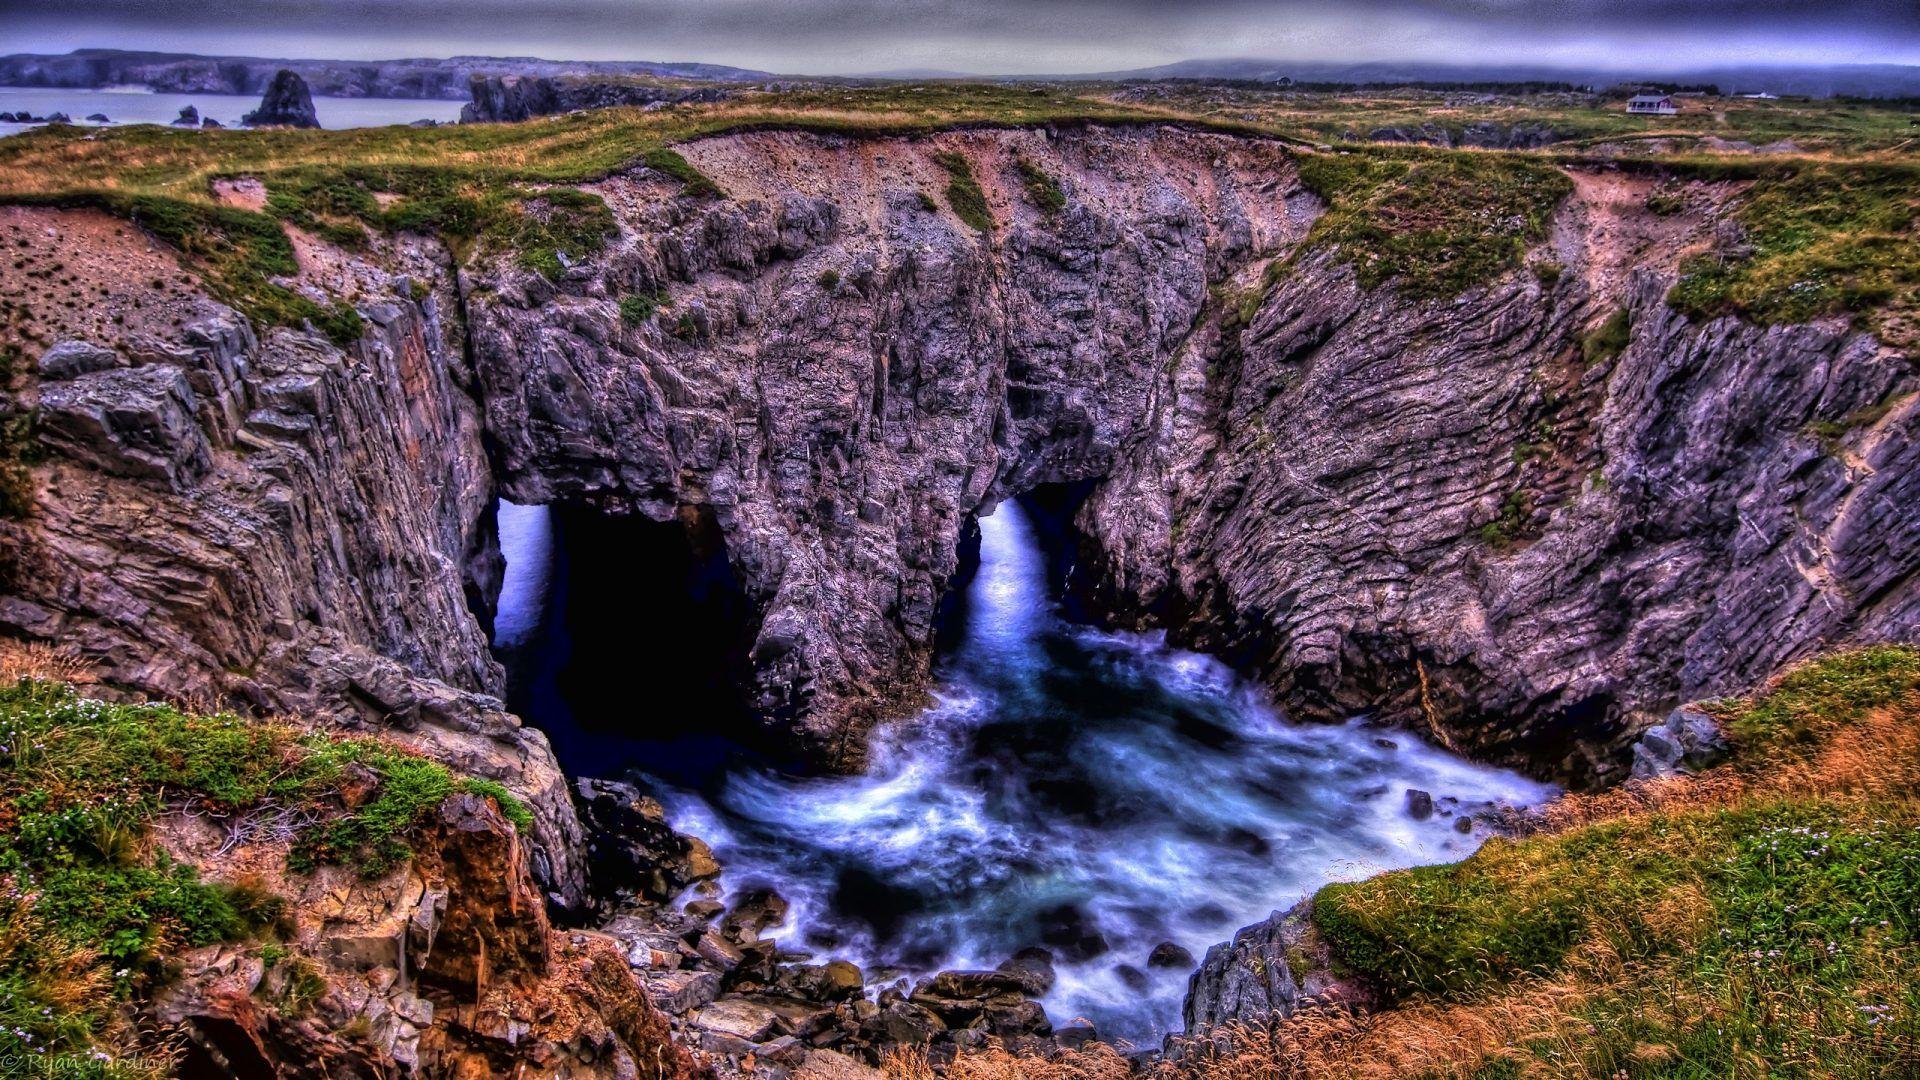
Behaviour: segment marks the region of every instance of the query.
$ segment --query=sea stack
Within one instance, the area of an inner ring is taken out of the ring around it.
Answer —
[[[172,122],[172,126],[183,127],[198,127],[200,118],[197,108],[191,104],[182,108],[177,118]]]
[[[269,85],[259,108],[245,115],[241,121],[251,127],[282,127],[315,128],[320,127],[310,91],[303,78],[291,70],[281,69]]]

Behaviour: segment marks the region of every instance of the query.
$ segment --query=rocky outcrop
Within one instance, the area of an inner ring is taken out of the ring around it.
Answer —
[[[720,101],[730,96],[730,91],[718,86],[689,87],[639,81],[510,75],[474,75],[470,82],[471,102],[461,110],[462,123],[512,122],[578,110],[626,106],[650,107],[665,104]]]
[[[320,128],[319,122],[310,91],[305,81],[292,70],[281,69],[266,89],[260,107],[242,116],[242,124],[252,127],[275,127]]]
[[[1275,912],[1266,920],[1240,929],[1231,941],[1212,946],[1191,978],[1183,1008],[1184,1032],[1197,1036],[1216,1026],[1237,1023],[1259,1025],[1291,1015],[1304,1007],[1321,1007],[1337,1003],[1352,1004],[1363,1000],[1354,988],[1335,979],[1311,923],[1311,905],[1306,901],[1285,912]]]
[[[193,949],[177,957],[178,974],[143,1008],[150,1030],[181,1047],[180,1075],[251,1077],[401,1077],[497,1075],[504,1070],[525,1077],[679,1080],[701,1072],[692,1057],[671,1043],[666,1019],[652,1007],[615,941],[598,933],[554,931],[514,829],[485,799],[457,794],[441,805],[409,864],[378,880],[360,879],[350,867],[323,867],[307,876],[286,873],[284,840],[239,844],[205,819],[182,814],[162,821],[161,845],[170,856],[216,878],[235,876],[284,894],[289,902],[283,940],[269,958],[242,944]]]
[[[680,182],[642,172],[598,186],[622,223],[622,239],[603,257],[550,280],[506,268],[489,275],[493,288],[469,296],[470,327],[506,492],[517,501],[568,501],[668,520],[688,505],[717,520],[738,580],[757,611],[749,695],[768,725],[821,761],[855,765],[864,724],[917,703],[926,679],[935,611],[955,566],[965,519],[1009,491],[1103,474],[1143,431],[1152,385],[1208,300],[1209,282],[1304,232],[1311,201],[1291,191],[1291,164],[1280,145],[1163,129],[951,134],[915,141],[843,141],[788,134],[736,137],[682,148],[734,197],[725,203],[679,198]],[[946,186],[936,153],[968,155],[1000,223],[986,236],[917,197]],[[1016,158],[1052,172],[1071,195],[1069,208],[1052,218],[1026,203]],[[665,291],[670,302],[639,324],[621,319],[620,298]]]
[[[119,283],[109,312],[43,308],[41,330],[58,339],[37,357],[38,376],[10,395],[37,412],[38,440],[46,455],[27,516],[0,522],[0,631],[58,643],[95,662],[107,684],[255,713],[299,715],[351,729],[382,731],[461,770],[503,781],[536,808],[534,866],[563,902],[578,903],[586,893],[579,830],[566,786],[542,735],[524,727],[497,699],[502,673],[489,655],[484,617],[499,569],[492,534],[492,485],[457,324],[442,321],[452,293],[415,293],[409,277],[376,273],[384,292],[361,294],[368,334],[346,351],[314,333],[275,330],[263,338],[217,302],[166,295],[174,263],[116,224],[86,213],[12,210],[8,221],[26,272],[48,259],[97,264]],[[408,249],[392,257],[431,275],[433,263]]]

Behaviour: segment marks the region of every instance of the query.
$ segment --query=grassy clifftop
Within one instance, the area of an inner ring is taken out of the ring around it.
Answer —
[[[46,1075],[145,1078],[156,1062],[123,1055],[135,1047],[118,1008],[168,981],[168,963],[181,949],[253,938],[264,956],[274,953],[286,902],[266,886],[205,881],[196,867],[173,861],[150,837],[151,824],[162,814],[186,814],[218,822],[238,838],[278,836],[290,843],[289,868],[301,873],[322,865],[345,865],[366,878],[385,874],[412,858],[411,838],[447,796],[462,792],[489,796],[520,828],[531,822],[528,810],[495,783],[457,777],[441,766],[377,741],[340,738],[283,724],[190,713],[165,704],[115,704],[90,698],[51,675],[64,674],[55,657],[14,652],[0,660],[0,721],[0,1059],[44,1062]]]
[[[1800,668],[1757,696],[1712,707],[1737,745],[1733,761],[1701,775],[1561,801],[1535,836],[1493,842],[1463,864],[1406,871],[1322,891],[1312,915],[1338,963],[1402,1009],[1344,1044],[1361,1061],[1397,1056],[1428,1042],[1441,1073],[1488,1076],[1891,1076],[1920,1074],[1920,649],[1888,646],[1837,654]]]

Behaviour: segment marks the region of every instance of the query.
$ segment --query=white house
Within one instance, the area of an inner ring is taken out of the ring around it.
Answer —
[[[1629,114],[1650,115],[1673,115],[1678,113],[1679,109],[1671,95],[1659,94],[1641,94],[1631,98],[1628,103]]]

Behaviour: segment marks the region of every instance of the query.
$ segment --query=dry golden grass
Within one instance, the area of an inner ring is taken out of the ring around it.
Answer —
[[[0,685],[11,685],[23,679],[86,685],[96,682],[96,671],[93,665],[68,649],[43,642],[25,642],[12,639],[0,640]]]

